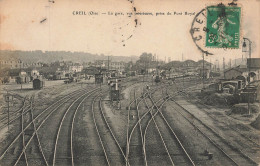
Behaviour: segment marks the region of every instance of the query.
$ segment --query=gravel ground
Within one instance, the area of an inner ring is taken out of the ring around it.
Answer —
[[[0,88],[5,89],[12,89],[11,93],[23,97],[28,96],[35,95],[35,105],[37,105],[36,109],[35,110],[36,112],[42,110],[52,103],[53,103],[53,101],[58,99],[65,95],[83,87],[89,84],[91,85],[93,81],[94,80],[87,80],[82,81],[82,86],[81,83],[64,84],[63,80],[59,80],[55,81],[47,81],[45,82],[45,86],[43,89],[39,90],[35,90],[31,89],[32,84],[31,83],[25,84],[23,84],[23,90],[20,90],[20,85],[14,84],[0,86]],[[12,124],[10,126],[10,131],[11,135],[8,135],[8,128],[6,127],[2,129],[1,130],[1,139],[0,137],[1,142],[5,142],[4,140],[12,138],[12,136],[16,135],[18,130],[17,129],[20,125],[19,120],[18,123]],[[16,111],[21,108],[22,104],[21,99],[19,99],[15,98],[14,103],[16,104],[10,105],[10,113]],[[1,107],[0,119],[1,119],[7,116],[6,112],[7,108],[5,107]],[[2,104],[6,105],[7,104],[3,100],[0,100],[1,105],[3,106]],[[7,122],[1,122],[0,121],[1,125]],[[1,93],[0,96],[2,95],[3,97],[3,93]]]
[[[249,125],[240,123],[229,116],[225,114],[225,110],[221,109],[208,108],[198,104],[195,100],[189,101],[182,96],[175,97],[180,104],[205,123],[210,126],[234,146],[241,149],[256,161],[258,161],[259,149],[252,149],[251,145],[246,140],[242,139],[241,133],[251,138],[255,141],[259,141],[259,132]],[[176,111],[174,111],[174,104],[170,101],[165,104],[162,111],[169,123],[185,146],[197,165],[231,165],[230,161],[223,156],[220,151],[215,148],[210,141],[206,138]],[[93,123],[91,108],[91,100],[88,100],[81,106],[76,118],[75,128],[74,132],[76,136],[75,139],[75,165],[85,165],[81,163],[89,163],[92,165],[104,165],[106,162]],[[140,96],[143,91],[143,87],[152,83],[142,82],[134,84],[130,80],[123,85],[121,107],[117,108],[116,103],[112,104],[109,100],[108,94],[103,94],[105,95],[102,102],[103,110],[106,118],[115,136],[124,152],[126,151],[127,137],[127,120],[128,112],[127,108],[129,104],[134,98],[134,89],[136,89],[136,96]],[[30,89],[30,84],[24,86],[24,90],[19,90],[19,85],[5,85],[8,86],[15,86],[13,92],[21,96],[31,95],[35,95],[35,105],[37,105],[35,112],[39,112],[55,101],[61,98],[65,95],[76,90],[92,85],[92,89],[97,86],[93,85],[93,80],[85,80],[78,83],[64,84],[63,81],[47,81],[43,89],[38,91]],[[148,128],[146,148],[149,161],[148,165],[170,165],[171,163],[167,158],[167,154],[164,149],[156,128],[153,122]],[[43,141],[43,146],[46,153],[49,164],[52,163],[53,143],[55,139],[56,127],[50,128],[50,126],[57,126],[61,116],[70,103],[66,103],[49,119],[41,130],[40,136],[42,140],[52,140],[50,141]],[[142,146],[140,139],[139,127],[134,132],[131,144],[129,157],[131,165],[144,165]],[[172,143],[173,140],[158,113],[155,120],[160,123],[159,126],[172,155],[177,165],[187,165],[181,158],[182,152],[176,149],[178,147]],[[20,129],[20,121],[12,125],[10,131],[11,134],[7,135],[7,128],[1,129],[1,145],[8,144],[8,140],[12,140],[13,136],[17,134]],[[130,126],[133,126],[137,121],[137,111],[134,109],[130,111]],[[159,99],[166,94],[166,89],[160,89],[152,95],[155,101]],[[214,157],[211,161],[203,154],[206,149],[213,153]],[[141,115],[148,111],[142,102],[139,107]],[[172,86],[168,91],[171,95],[176,92],[176,87]],[[109,137],[109,132],[104,129],[102,136]],[[145,117],[144,124],[150,119],[150,115]],[[150,86],[152,89],[161,86],[155,84]],[[17,98],[17,108],[22,105]],[[228,127],[239,129],[240,133]],[[200,84],[189,88],[199,88]],[[152,105],[152,101],[148,101],[148,105]],[[110,137],[105,139],[113,141]],[[167,84],[161,84],[164,88]],[[107,84],[102,86],[107,88]],[[103,119],[99,119],[100,124]],[[113,145],[107,147],[117,147]],[[47,135],[45,131],[49,131]],[[114,150],[110,149],[111,153]],[[13,149],[15,152],[17,149]]]

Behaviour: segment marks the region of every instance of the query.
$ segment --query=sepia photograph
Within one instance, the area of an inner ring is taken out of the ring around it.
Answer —
[[[260,0],[94,0],[0,0],[0,166],[156,166],[260,166],[260,16]]]

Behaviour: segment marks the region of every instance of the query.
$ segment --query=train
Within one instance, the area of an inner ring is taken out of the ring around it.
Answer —
[[[237,98],[240,103],[250,102],[254,103],[257,99],[257,86],[248,85],[246,86],[245,82],[242,80],[237,79],[235,80],[222,80],[216,83],[212,84],[210,84],[206,90],[203,91],[207,92],[211,92],[226,93],[232,94]]]
[[[209,91],[213,91],[221,93],[222,92],[227,92],[233,94],[240,93],[240,92],[244,87],[245,89],[245,85],[242,80],[220,80],[219,82],[215,83],[209,85],[207,89]]]

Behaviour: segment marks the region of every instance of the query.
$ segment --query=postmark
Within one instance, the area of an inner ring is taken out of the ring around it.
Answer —
[[[239,7],[219,5],[217,6],[211,6],[207,7],[207,24],[206,22],[207,27],[205,45],[206,47],[223,48],[239,48],[240,34],[240,28],[241,8]]]
[[[230,3],[226,5],[219,3],[221,4],[208,5],[196,14],[192,22],[190,32],[193,41],[199,50],[203,53],[207,55],[214,55],[220,49],[224,51],[231,49],[238,49],[240,45],[241,33],[241,7],[234,3]]]
[[[205,32],[208,31],[206,27],[206,8],[204,8],[196,14],[192,22],[191,28],[190,31],[191,36],[194,43],[201,52],[206,54],[209,55],[213,55],[205,46]]]

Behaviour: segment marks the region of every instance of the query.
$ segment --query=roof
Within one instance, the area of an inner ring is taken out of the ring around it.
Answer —
[[[260,58],[249,58],[251,59],[247,59],[247,65],[251,68],[260,68]]]
[[[22,70],[21,71],[18,69],[14,69],[9,71],[9,76],[19,76],[21,72],[22,73],[26,74],[26,71]]]
[[[236,66],[236,67],[231,68],[224,71],[225,73],[231,70],[235,70],[241,73],[249,71],[248,70],[248,69],[240,66]]]

